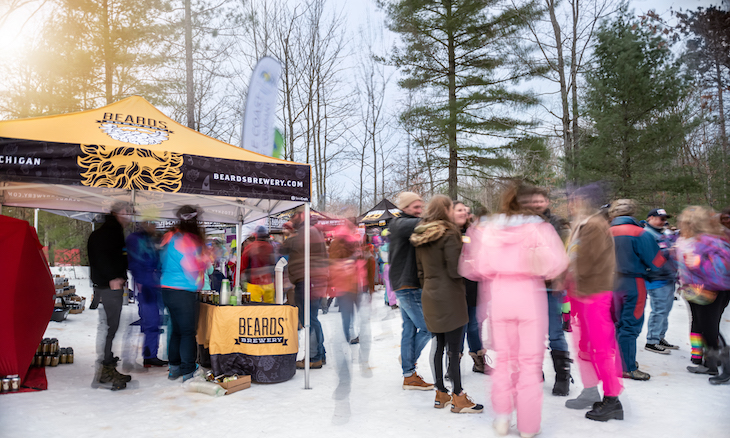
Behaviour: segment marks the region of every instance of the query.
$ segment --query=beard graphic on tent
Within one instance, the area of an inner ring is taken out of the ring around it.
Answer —
[[[81,145],[81,154],[77,159],[77,163],[81,168],[81,182],[84,186],[171,192],[178,192],[182,184],[182,175],[181,166],[183,162],[183,154],[168,152],[158,152],[132,147],[125,147],[107,148],[101,145]]]

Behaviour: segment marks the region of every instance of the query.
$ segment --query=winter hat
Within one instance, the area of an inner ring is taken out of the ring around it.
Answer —
[[[418,201],[422,201],[422,198],[417,194],[413,192],[405,191],[407,192],[402,192],[399,196],[399,202],[397,206],[401,210],[405,209],[414,202]]]
[[[197,206],[188,205],[184,205],[177,210],[175,214],[177,218],[184,221],[195,220],[199,220],[199,217],[202,212]]]
[[[255,231],[256,237],[257,239],[262,240],[268,238],[269,234],[265,226],[258,226]]]
[[[613,218],[621,216],[633,216],[636,212],[637,206],[634,200],[628,199],[619,199],[611,204],[609,211],[609,215]]]

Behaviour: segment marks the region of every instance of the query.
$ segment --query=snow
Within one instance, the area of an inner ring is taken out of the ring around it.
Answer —
[[[140,344],[139,328],[127,324],[137,319],[135,303],[124,307],[121,326],[116,338],[114,352],[123,357],[138,357],[132,373],[134,381],[126,390],[114,392],[90,387],[94,376],[95,344],[99,310],[86,310],[80,314],[71,314],[62,323],[50,322],[45,337],[58,337],[61,347],[74,347],[75,363],[46,369],[49,389],[45,391],[0,396],[0,437],[178,437],[244,435],[261,437],[312,436],[390,437],[455,435],[495,437],[491,424],[494,419],[489,398],[490,377],[471,372],[471,359],[466,354],[462,362],[463,387],[475,401],[486,406],[483,414],[458,415],[432,408],[434,391],[403,391],[399,361],[401,314],[383,304],[383,291],[373,295],[370,323],[372,346],[369,369],[361,369],[357,360],[361,345],[345,345],[340,316],[334,304],[328,314],[320,314],[325,334],[328,363],[321,369],[311,371],[310,390],[305,390],[303,370],[288,382],[276,384],[253,384],[252,388],[218,398],[203,394],[184,391],[180,381],[167,381],[165,369],[146,369],[142,367],[139,349],[130,346]],[[641,369],[653,375],[649,382],[624,380],[625,389],[620,398],[625,410],[625,420],[600,423],[584,419],[585,412],[564,408],[565,397],[554,397],[550,393],[554,376],[549,354],[545,355],[545,376],[542,430],[541,437],[730,437],[730,385],[711,386],[706,376],[692,375],[685,370],[689,362],[688,312],[684,302],[676,301],[671,313],[667,339],[681,348],[666,356],[644,351],[645,330],[638,340],[638,359]],[[79,293],[90,302],[91,290],[88,279],[85,270],[65,271]],[[420,374],[431,381],[427,347],[420,359]],[[575,385],[571,385],[571,398],[582,389],[578,373],[574,366]],[[723,332],[730,336],[730,310],[723,316]],[[338,387],[340,374],[347,381],[347,369],[351,378],[350,391],[345,383]],[[518,436],[513,419],[510,436]]]

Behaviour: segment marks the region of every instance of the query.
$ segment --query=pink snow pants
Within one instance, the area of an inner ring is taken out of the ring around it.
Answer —
[[[498,277],[491,283],[491,305],[490,318],[494,349],[497,355],[495,369],[492,375],[492,387],[491,396],[494,412],[499,416],[509,416],[515,409],[517,413],[517,429],[523,433],[538,433],[540,429],[543,394],[542,369],[548,331],[548,320],[547,297],[543,280],[529,277]]]
[[[573,321],[573,338],[578,354],[577,362],[584,388],[596,387],[600,380],[603,384],[603,391],[605,396],[618,396],[623,388],[620,376],[622,375],[622,365],[615,334],[615,327],[611,312],[612,298],[613,293],[609,290],[586,297],[569,296]]]

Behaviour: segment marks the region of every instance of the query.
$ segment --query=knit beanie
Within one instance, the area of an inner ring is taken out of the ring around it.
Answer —
[[[612,218],[623,216],[634,216],[636,212],[637,208],[635,201],[628,199],[620,199],[612,202],[609,211],[609,216]]]
[[[399,196],[399,200],[397,206],[400,210],[403,210],[416,201],[422,201],[422,198],[417,194],[413,192],[405,191],[407,192],[402,192]]]

